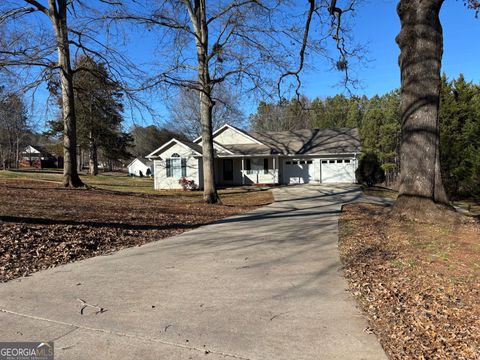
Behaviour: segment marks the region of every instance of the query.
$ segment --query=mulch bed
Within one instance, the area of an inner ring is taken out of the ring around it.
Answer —
[[[377,335],[389,358],[396,359],[480,359],[480,223],[470,219],[458,225],[434,224],[408,221],[390,217],[386,208],[378,205],[362,204],[352,204],[344,207],[340,222],[340,249],[345,275],[352,291],[368,316],[371,328]]]
[[[78,260],[113,252],[123,248],[140,245],[174,235],[229,216],[254,209],[272,202],[273,198],[270,191],[232,191],[222,196],[223,205],[205,205],[200,197],[191,194],[157,195],[117,192],[104,190],[64,189],[53,183],[7,179],[0,182],[0,283],[41,270]]]

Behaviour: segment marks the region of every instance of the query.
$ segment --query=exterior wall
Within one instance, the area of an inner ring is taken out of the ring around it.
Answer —
[[[215,161],[216,179],[216,183],[227,186],[232,185],[242,185],[242,175],[241,171],[242,167],[242,160],[239,158],[230,158],[233,162],[233,180],[225,180],[223,174],[223,170],[224,159],[230,159],[228,158],[216,158]]]
[[[146,165],[137,159],[128,167],[128,172],[130,175],[139,176],[140,176],[140,171],[142,172],[143,176],[147,176],[147,171],[149,168],[150,167]],[[150,168],[151,173],[152,176],[153,174],[153,169]]]
[[[265,158],[260,157],[258,158],[251,158],[251,171],[244,170],[245,184],[273,184],[278,183],[278,159],[275,159],[275,169],[273,168],[274,158],[268,158],[268,172],[265,174],[263,166],[263,162]]]
[[[288,184],[288,180],[285,175],[285,162],[295,160],[313,160],[313,175],[311,183],[321,183],[322,176],[321,169],[321,160],[340,159],[350,159],[354,164],[355,171],[358,166],[358,161],[355,156],[355,154],[351,154],[339,155],[332,154],[330,155],[322,155],[306,157],[285,157],[280,159],[280,184]]]
[[[170,158],[172,154],[176,153],[180,155],[181,158],[186,158],[187,162],[186,177],[190,180],[194,180],[199,187],[203,187],[203,183],[200,183],[199,170],[199,159],[193,156],[195,155],[192,150],[181,145],[174,143],[173,145],[160,154],[161,160],[154,160],[154,189],[181,189],[182,187],[178,182],[180,177],[167,177],[166,168],[166,163],[165,159]]]
[[[278,183],[278,160],[275,158],[275,169],[273,169],[273,158],[268,158],[269,164],[269,169],[267,174],[264,173],[263,162],[265,158],[263,157],[256,158],[250,158],[252,163],[252,169],[249,173],[245,169],[242,176],[242,158],[229,158],[233,160],[233,180],[224,180],[223,167],[223,159],[230,159],[228,158],[217,158],[215,163],[216,169],[216,183],[225,186],[241,185],[262,184],[271,184]],[[246,167],[246,157],[244,160],[244,170]],[[258,168],[254,167],[257,160]]]
[[[229,128],[225,128],[222,132],[216,135],[215,134],[214,140],[220,144],[228,145],[231,144],[255,144],[257,143],[245,135],[239,132]]]

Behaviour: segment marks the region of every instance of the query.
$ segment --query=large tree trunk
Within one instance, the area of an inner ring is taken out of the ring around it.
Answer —
[[[200,93],[200,105],[202,124],[202,137],[203,161],[204,201],[211,204],[220,202],[216,188],[215,179],[214,156],[212,129],[212,115],[213,103],[211,97],[210,90]]]
[[[58,8],[53,0],[49,0],[49,15],[55,31],[57,45],[58,59],[58,63],[60,70],[60,75],[62,95],[62,109],[64,124],[64,160],[63,183],[65,187],[79,187],[83,185],[77,171],[76,138],[76,125],[74,101],[73,80],[73,73],[71,67],[68,36],[67,19],[67,7],[66,0],[58,0]]]
[[[399,58],[399,63],[401,71],[401,105],[402,127],[402,141],[400,149],[400,159],[401,169],[400,176],[399,197],[394,207],[395,211],[404,213],[409,212],[417,213],[427,208],[434,208],[439,204],[448,204],[448,199],[443,186],[440,168],[439,147],[439,98],[441,82],[440,74],[443,49],[443,36],[439,13],[444,0],[400,0],[397,9],[401,22],[401,31],[396,39],[401,51]]]

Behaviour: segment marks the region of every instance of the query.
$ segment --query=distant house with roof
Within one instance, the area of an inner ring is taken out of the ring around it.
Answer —
[[[153,163],[151,160],[144,158],[136,158],[126,167],[128,168],[128,172],[130,176],[153,176]]]
[[[360,148],[360,139],[357,129],[344,128],[336,129],[310,129],[275,132],[248,132],[230,125],[226,124],[213,133],[216,176],[216,183],[224,186],[256,184],[295,184],[318,183],[354,183]],[[179,180],[182,176],[192,180],[201,188],[203,187],[201,137],[191,142],[174,138],[146,156],[154,165],[155,189],[165,189],[180,188]]]
[[[52,154],[43,147],[38,145],[28,145],[20,154],[19,167],[28,167],[40,169],[49,168],[63,168],[63,157]]]

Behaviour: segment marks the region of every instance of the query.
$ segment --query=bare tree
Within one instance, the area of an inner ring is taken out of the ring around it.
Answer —
[[[216,102],[214,96],[214,88],[222,83],[226,86],[236,86],[242,91],[256,90],[261,91],[268,86],[273,89],[277,79],[294,60],[293,55],[296,46],[299,42],[294,34],[298,28],[293,17],[285,15],[292,12],[283,1],[239,0],[217,1],[209,3],[205,0],[162,0],[141,9],[137,2],[130,10],[125,3],[108,17],[114,20],[127,20],[152,28],[157,28],[161,43],[157,46],[165,51],[163,59],[170,59],[167,66],[156,76],[148,80],[145,87],[155,87],[162,85],[187,88],[197,92],[199,96],[203,155],[204,199],[207,203],[218,203],[219,199],[215,184],[214,154],[212,133],[213,109]]]
[[[68,22],[69,7],[73,7],[73,2],[66,0],[50,0],[44,3],[34,0],[24,0],[25,7],[15,5],[11,6],[5,5],[2,9],[1,19],[4,21],[8,19],[15,19],[30,14],[40,14],[46,17],[51,24],[54,34],[55,47],[57,52],[57,60],[55,65],[44,61],[50,52],[52,48],[44,47],[40,44],[29,49],[16,48],[2,49],[2,54],[7,56],[2,61],[2,66],[22,65],[39,66],[58,69],[60,78],[62,99],[62,113],[64,124],[64,163],[63,184],[67,187],[78,187],[84,185],[77,173],[76,138],[76,126],[73,84],[73,72],[71,66],[70,46]]]
[[[0,159],[2,164],[2,168],[5,169],[18,166],[20,148],[28,135],[30,129],[27,116],[27,112],[23,100],[18,94],[12,93],[5,93],[1,87],[0,89]]]
[[[134,65],[116,49],[101,42],[102,19],[103,13],[112,4],[108,1],[99,0],[94,3],[80,0],[24,0],[12,1],[6,0],[0,4],[0,32],[4,35],[0,40],[0,71],[8,71],[12,75],[26,74],[22,91],[34,93],[41,84],[47,83],[48,89],[56,99],[57,90],[61,98],[61,115],[63,122],[64,175],[63,182],[66,187],[77,187],[84,185],[78,174],[75,105],[73,83],[74,72],[89,70],[84,68],[72,69],[72,56],[87,55],[105,64],[114,81],[119,81],[130,104],[146,105],[129,90],[127,82],[135,77],[139,77],[139,73]]]
[[[178,94],[167,106],[170,115],[170,119],[167,123],[168,128],[176,132],[185,134],[191,140],[201,136],[202,128],[202,123],[200,113],[200,106],[199,95],[197,91],[186,88],[181,88]],[[240,109],[238,96],[232,93],[231,89],[220,84],[213,89],[213,98],[216,104],[213,108],[212,115],[212,130],[218,129],[222,125],[226,123],[241,127],[245,124],[245,117]]]

